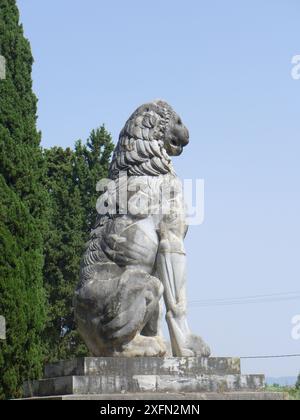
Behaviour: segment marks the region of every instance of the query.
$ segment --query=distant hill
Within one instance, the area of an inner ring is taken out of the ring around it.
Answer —
[[[297,381],[297,377],[277,377],[279,378],[271,377],[267,377],[266,379],[267,385],[272,385],[277,384],[281,386],[288,386],[290,387],[295,386],[295,385]]]

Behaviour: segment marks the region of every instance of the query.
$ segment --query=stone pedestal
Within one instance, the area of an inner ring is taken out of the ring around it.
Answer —
[[[284,394],[265,393],[265,379],[263,375],[241,375],[240,360],[233,358],[194,358],[86,358],[46,365],[44,379],[25,383],[24,388],[25,398],[32,398],[92,400],[174,400],[178,399],[189,400],[222,399],[284,399]]]

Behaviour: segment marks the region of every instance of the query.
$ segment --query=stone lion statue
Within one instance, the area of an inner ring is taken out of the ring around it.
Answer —
[[[98,202],[99,217],[86,248],[81,265],[80,282],[76,291],[74,300],[75,316],[79,331],[93,356],[98,357],[126,357],[165,356],[167,351],[166,344],[160,332],[161,310],[161,302],[163,297],[167,313],[166,318],[170,334],[173,356],[182,357],[199,356],[208,357],[211,351],[201,338],[192,334],[188,325],[186,313],[186,256],[184,246],[184,240],[187,230],[182,186],[173,169],[171,157],[180,155],[189,142],[189,133],[178,115],[165,101],[155,101],[138,108],[129,119],[122,130],[111,164],[109,177],[113,187],[107,189]]]

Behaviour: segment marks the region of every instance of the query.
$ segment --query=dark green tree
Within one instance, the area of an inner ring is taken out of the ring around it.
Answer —
[[[84,222],[84,212],[82,208],[79,189],[74,180],[74,152],[70,149],[65,150],[55,147],[44,152],[48,170],[46,179],[46,186],[51,198],[49,231],[45,241],[45,257],[44,278],[49,304],[49,313],[47,325],[44,334],[44,339],[47,344],[47,361],[66,359],[72,356],[80,355],[78,337],[73,332],[72,301],[75,285],[77,281],[83,242],[85,237],[82,229]]]
[[[106,177],[107,179],[111,155],[114,149],[114,146],[111,135],[106,129],[104,125],[99,128],[92,131],[85,145],[81,140],[77,141],[75,145],[75,180],[80,190],[82,203],[85,214],[84,231],[87,238],[95,222],[97,213],[96,210],[96,203],[99,195],[96,191],[97,182]]]
[[[49,232],[45,245],[45,262],[44,277],[50,305],[49,318],[44,336],[47,343],[48,353],[47,359],[53,361],[87,355],[87,349],[77,334],[73,317],[72,302],[75,288],[79,280],[80,261],[84,246],[96,217],[96,203],[98,196],[96,185],[99,180],[107,176],[110,158],[114,146],[111,137],[104,127],[93,131],[85,145],[81,141],[77,141],[74,152],[70,149],[55,148],[45,151],[45,155],[48,171],[46,179],[46,185],[51,198],[51,220]]]
[[[33,60],[29,43],[24,37],[22,26],[19,23],[19,14],[15,0],[0,0],[0,54],[6,58],[6,78],[0,81],[0,314],[6,316],[7,326],[7,341],[0,344],[0,398],[21,396],[21,385],[24,380],[40,376],[43,359],[43,348],[41,336],[46,317],[46,307],[42,273],[43,269],[43,240],[47,225],[47,194],[42,182],[44,175],[44,161],[40,145],[40,134],[36,128],[37,98],[33,95],[31,73]]]

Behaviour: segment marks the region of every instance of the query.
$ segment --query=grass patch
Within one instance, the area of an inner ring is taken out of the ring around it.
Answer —
[[[276,385],[272,385],[274,386],[267,386],[266,390],[270,392],[282,392],[288,394],[290,400],[299,400],[300,402],[300,389],[298,389],[290,387],[283,387]]]

